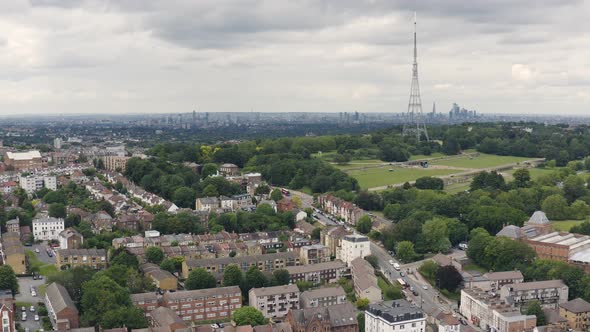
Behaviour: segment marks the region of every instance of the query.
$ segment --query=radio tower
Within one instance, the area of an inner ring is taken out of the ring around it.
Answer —
[[[417,51],[416,32],[416,15],[415,13],[414,28],[414,58],[412,72],[412,76],[411,89],[407,113],[405,115],[405,119],[402,134],[404,136],[415,135],[418,141],[421,141],[422,133],[428,142],[429,138],[423,116],[418,77]]]

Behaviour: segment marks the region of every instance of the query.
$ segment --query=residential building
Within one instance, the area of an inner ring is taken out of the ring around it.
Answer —
[[[500,298],[508,303],[520,308],[525,307],[532,301],[539,301],[543,308],[558,308],[559,304],[566,302],[568,299],[568,286],[564,284],[562,280],[547,280],[543,281],[527,282],[512,284],[508,284],[501,287],[500,292]]]
[[[309,264],[314,264],[328,262],[331,260],[329,248],[323,245],[319,244],[313,244],[315,245],[305,246],[299,248],[299,254],[301,263],[306,265]]]
[[[455,317],[456,315],[449,312],[440,312],[435,318],[436,324],[438,328],[438,332],[460,332],[461,324],[459,320]]]
[[[568,327],[574,330],[579,331],[586,331],[590,330],[590,304],[584,300],[580,298],[576,298],[576,299],[566,302],[559,304],[559,312],[560,316],[566,318]]]
[[[131,300],[134,305],[140,308],[145,312],[148,313],[160,306],[159,305],[159,301],[158,296],[156,292],[150,292],[148,293],[143,293],[131,294]]]
[[[344,236],[341,242],[341,249],[337,252],[336,257],[344,262],[348,265],[350,265],[351,261],[358,257],[363,258],[367,256],[371,255],[370,244],[369,238],[366,236],[355,234]]]
[[[351,303],[346,303],[327,307],[307,308],[304,309],[290,310],[287,315],[286,320],[291,326],[293,332],[318,332],[322,331],[337,332],[358,332],[358,325],[356,309]]]
[[[358,257],[350,263],[353,284],[357,298],[364,298],[368,299],[370,303],[373,303],[382,301],[382,295],[380,287],[378,285],[378,281],[373,268],[365,259]]]
[[[480,275],[471,276],[467,278],[464,277],[464,283],[466,288],[477,288],[488,291],[495,291],[499,290],[503,286],[509,284],[521,283],[524,282],[524,277],[520,271],[505,271],[501,272],[491,272]]]
[[[108,232],[112,232],[113,228],[113,219],[107,212],[103,211],[98,212],[93,214],[88,217],[88,221],[92,224],[93,233],[98,234],[103,231]]]
[[[232,286],[228,287],[224,287],[186,291],[166,292],[162,298],[162,306],[171,309],[185,321],[220,320],[226,319],[231,317],[233,311],[241,307],[242,299],[241,289],[237,286]]]
[[[60,245],[60,249],[76,249],[80,248],[83,243],[83,235],[79,232],[72,228],[68,228],[59,233],[58,239]]]
[[[18,217],[15,219],[7,220],[6,225],[7,232],[12,232],[20,234],[20,221]]]
[[[21,170],[38,168],[42,168],[43,166],[42,158],[40,152],[36,150],[32,150],[27,152],[5,152],[3,161],[6,166],[7,170]]]
[[[161,290],[176,290],[178,285],[178,281],[176,277],[168,271],[161,269],[158,265],[151,263],[147,263],[140,266],[140,270],[147,276],[151,279],[156,287]]]
[[[224,176],[232,176],[239,175],[239,168],[237,165],[229,163],[224,163],[226,164],[222,164],[219,168],[219,173]]]
[[[112,156],[106,156],[102,157],[105,169],[113,171],[115,171],[123,173],[125,172],[127,163],[130,158],[131,157],[123,156],[114,156],[110,155]]]
[[[345,227],[341,226],[330,226],[323,229],[320,233],[320,242],[329,248],[331,256],[336,256],[336,253],[340,250],[341,244],[342,239],[346,236],[351,234],[351,232],[347,231]]]
[[[30,175],[24,176],[20,175],[19,178],[19,186],[29,194],[33,193],[43,188],[46,188],[52,190],[57,190],[57,178],[54,176],[48,176]]]
[[[63,331],[79,327],[79,314],[77,309],[66,289],[62,286],[54,282],[45,288],[45,296],[44,300],[49,317],[53,326],[54,330]]]
[[[221,278],[226,267],[231,264],[235,264],[239,266],[244,273],[252,266],[257,266],[261,271],[271,273],[275,270],[300,265],[299,258],[294,252],[279,252],[279,253],[260,255],[256,256],[234,257],[227,257],[211,259],[187,259],[182,264],[182,274],[184,279],[188,278],[189,273],[194,269],[201,267],[214,274],[217,278]]]
[[[340,285],[335,287],[327,287],[309,290],[301,293],[300,298],[300,304],[301,308],[309,308],[326,307],[336,305],[343,304],[347,302],[346,293]]]
[[[299,290],[297,286],[293,284],[285,285],[270,287],[254,288],[249,291],[249,305],[261,311],[264,317],[275,320],[284,318],[287,314],[289,310],[299,309]]]
[[[103,269],[107,267],[107,253],[105,249],[60,249],[56,251],[56,266],[60,269],[88,266],[94,269]]]
[[[35,241],[41,240],[42,241],[59,240],[59,235],[64,229],[64,219],[60,218],[46,217],[47,218],[35,219],[32,222],[33,230],[33,234]]]
[[[220,206],[220,202],[218,198],[216,197],[204,197],[202,198],[197,198],[196,201],[196,205],[195,209],[198,211],[202,211],[213,212],[217,210]]]
[[[12,193],[15,189],[19,187],[18,183],[14,181],[7,181],[0,183],[0,191],[3,193],[7,194]]]
[[[365,312],[365,332],[391,332],[395,331],[422,332],[426,330],[426,314],[419,308],[411,304],[405,300],[397,300],[384,302],[377,304],[371,304]]]
[[[2,254],[3,264],[10,266],[17,275],[26,274],[27,270],[27,259],[25,254],[25,250],[20,239],[20,234],[13,232],[9,232],[2,234],[1,242],[2,244]]]
[[[460,313],[469,320],[472,324],[485,330],[489,330],[501,332],[509,332],[529,330],[536,326],[536,316],[521,314],[520,309],[513,306],[502,299],[496,294],[476,288],[461,290]]]
[[[365,212],[352,203],[339,198],[335,197],[331,195],[323,195],[318,197],[318,203],[322,209],[338,218],[342,219],[346,223],[355,225],[361,217],[365,215]]]
[[[167,307],[158,307],[150,312],[149,317],[148,315],[150,325],[155,328],[162,328],[158,331],[168,331],[173,332],[179,330],[186,330],[188,325],[174,310]]]
[[[2,332],[16,332],[15,321],[15,311],[16,309],[15,304],[15,300],[11,290],[0,290],[0,317],[2,324]]]
[[[289,273],[291,283],[295,283],[298,281],[309,281],[315,285],[319,285],[326,282],[329,283],[335,282],[339,279],[348,275],[349,275],[349,270],[342,261],[338,260],[324,263],[296,266],[289,266],[285,268]]]

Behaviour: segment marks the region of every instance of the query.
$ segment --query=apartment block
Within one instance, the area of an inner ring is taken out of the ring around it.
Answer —
[[[310,290],[303,292],[300,296],[300,304],[301,308],[309,308],[324,307],[336,305],[346,303],[346,293],[340,285],[335,287],[328,287]]]
[[[319,244],[313,244],[315,245],[303,246],[299,248],[299,252],[300,260],[301,264],[314,264],[328,262],[331,260],[329,248],[323,245]]]
[[[34,219],[32,222],[33,230],[33,234],[35,241],[42,240],[42,241],[59,240],[59,235],[64,229],[64,219],[60,218],[46,217],[48,218]]]
[[[359,328],[357,318],[357,310],[352,304],[348,303],[341,304],[327,307],[308,308],[295,310],[290,310],[287,315],[286,320],[291,326],[291,331],[296,332],[358,332]]]
[[[300,265],[299,257],[294,252],[280,252],[280,253],[240,257],[227,257],[211,259],[188,259],[183,262],[182,267],[182,274],[184,279],[188,278],[189,273],[194,269],[199,268],[203,268],[217,277],[220,278],[228,265],[234,264],[239,266],[244,273],[252,266],[256,266],[263,272],[271,273],[277,269],[284,269],[288,267]]]
[[[341,242],[341,248],[337,253],[336,257],[344,262],[348,265],[350,265],[351,261],[358,257],[363,258],[367,256],[371,255],[370,244],[369,237],[357,234],[352,234],[344,237]]]
[[[159,300],[158,296],[156,292],[150,292],[148,293],[143,293],[131,294],[131,300],[134,305],[140,308],[145,312],[148,313],[153,310],[159,307]]]
[[[101,158],[103,159],[104,167],[108,170],[114,171],[118,171],[122,173],[125,172],[127,163],[130,158],[131,157],[121,156],[105,156]]]
[[[485,330],[489,330],[501,332],[516,332],[533,329],[536,325],[536,316],[521,314],[520,309],[513,306],[502,299],[496,294],[476,288],[464,289],[461,292],[460,313],[469,320],[472,324]]]
[[[426,329],[426,314],[419,308],[411,304],[405,300],[397,300],[393,301],[384,302],[377,304],[371,304],[365,312],[365,332],[392,332],[396,331],[415,332],[424,332]]]
[[[35,150],[32,150],[27,152],[5,152],[3,160],[8,170],[20,170],[38,168],[42,168],[43,164],[41,155],[39,151]]]
[[[12,232],[8,232],[3,234],[1,240],[2,248],[2,263],[11,267],[16,274],[25,274],[27,271],[27,258],[25,254],[25,250],[20,239],[20,234]]]
[[[503,286],[509,284],[513,284],[520,283],[524,282],[524,277],[520,271],[505,271],[501,272],[492,272],[486,273],[482,275],[476,276],[471,276],[464,279],[464,283],[466,288],[478,288],[484,290],[493,291],[497,291]]]
[[[289,273],[291,283],[295,283],[298,281],[308,281],[316,285],[326,282],[328,283],[335,282],[341,278],[349,275],[349,270],[342,261],[337,260],[329,262],[316,264],[286,267],[286,269]]]
[[[500,298],[507,303],[519,308],[527,306],[531,301],[539,301],[543,308],[553,309],[557,309],[561,303],[567,302],[569,290],[562,280],[546,280],[542,281],[528,282],[504,285],[500,290]]]
[[[559,312],[560,316],[566,319],[568,327],[574,330],[579,331],[586,331],[590,330],[590,304],[584,300],[580,298],[575,299],[564,303],[559,304]]]
[[[264,317],[275,320],[284,318],[287,314],[289,310],[299,309],[300,293],[298,287],[293,284],[285,285],[270,287],[254,288],[249,291],[249,305],[261,311]]]
[[[52,190],[57,190],[57,181],[55,176],[42,176],[32,175],[24,176],[20,175],[19,178],[19,186],[28,193],[33,193],[43,188],[46,188]]]
[[[162,300],[162,306],[172,309],[185,321],[219,320],[230,318],[234,310],[241,308],[242,298],[241,289],[237,286],[224,287],[185,291],[168,292],[163,295]]]
[[[362,258],[358,257],[351,262],[350,266],[355,292],[357,298],[364,298],[368,299],[370,303],[380,302],[382,299],[382,293],[380,288],[373,268],[368,261]]]
[[[107,267],[107,253],[105,249],[60,249],[56,251],[56,266],[60,269],[87,266],[96,269],[103,269]]]

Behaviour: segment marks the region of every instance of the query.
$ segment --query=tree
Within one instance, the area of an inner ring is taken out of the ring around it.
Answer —
[[[358,300],[357,298],[356,304],[355,302],[357,308],[360,310],[365,310],[368,306],[370,303],[370,301],[366,298],[359,298]]]
[[[572,203],[577,199],[586,195],[588,191],[586,187],[585,181],[580,177],[575,175],[570,175],[564,180],[563,185],[564,196],[568,203]]]
[[[279,200],[283,199],[283,195],[280,189],[275,189],[271,191],[270,198],[276,202],[281,201]]]
[[[118,309],[123,306],[131,306],[130,294],[128,290],[122,287],[114,281],[105,275],[97,274],[89,281],[85,282],[82,286],[82,297],[80,305],[83,313],[81,317],[82,324],[85,326],[95,326],[100,324],[101,320],[107,312]]]
[[[219,193],[216,186],[214,184],[210,184],[203,188],[203,194],[208,197],[215,197],[219,196]]]
[[[480,189],[485,190],[494,190],[503,189],[505,186],[505,181],[502,175],[494,171],[489,172],[484,171],[477,174],[473,179],[470,185],[470,190],[473,191]]]
[[[196,195],[196,192],[192,189],[188,187],[183,186],[176,189],[172,195],[172,200],[176,205],[180,207],[189,208],[194,207]]]
[[[534,301],[530,302],[527,308],[526,313],[528,315],[535,315],[537,318],[537,326],[542,326],[546,325],[546,319],[545,314],[539,302],[540,301]]]
[[[265,286],[269,283],[265,275],[261,272],[257,266],[253,265],[248,270],[245,275],[246,283],[248,288],[260,288]]]
[[[551,220],[566,220],[569,216],[569,212],[567,202],[563,196],[558,194],[554,194],[545,198],[541,204],[541,209],[546,213],[547,217]]]
[[[203,268],[197,268],[190,273],[185,283],[186,289],[191,290],[203,289],[214,288],[216,287],[216,281],[214,276],[208,272]]]
[[[208,163],[204,165],[201,172],[201,175],[203,179],[216,174],[218,170],[217,165],[213,163]]]
[[[243,274],[239,266],[235,264],[229,264],[225,269],[223,276],[223,280],[222,282],[223,286],[232,286],[239,285],[242,283],[243,279]]]
[[[485,229],[481,228],[476,228],[471,231],[470,236],[470,240],[468,244],[467,255],[470,258],[476,263],[482,265],[485,263],[485,251],[489,244],[494,239]]]
[[[163,260],[164,258],[164,254],[161,248],[153,246],[150,246],[145,252],[145,257],[147,262],[157,264],[159,265]]]
[[[19,290],[19,286],[17,278],[15,273],[10,265],[2,265],[0,268],[0,289],[10,289],[13,295],[17,294]]]
[[[417,179],[416,178],[415,184],[416,188],[421,189],[442,190],[444,187],[444,183],[442,179],[433,177],[425,176],[426,177],[421,177]]]
[[[49,206],[48,213],[50,217],[59,218],[66,218],[67,214],[66,208],[64,204],[60,203],[54,203]]]
[[[148,324],[145,314],[141,308],[133,306],[128,307],[121,307],[114,310],[110,310],[104,313],[104,314],[100,321],[100,325],[102,328],[109,329],[125,326],[126,328],[135,329],[139,329],[146,328]]]
[[[516,170],[513,174],[514,180],[514,185],[518,188],[523,188],[528,187],[531,179],[529,170],[525,168],[521,168]]]
[[[246,325],[257,326],[266,324],[267,320],[260,311],[253,307],[249,306],[243,306],[243,307],[236,309],[233,314],[233,320],[237,326],[242,326]]]
[[[531,264],[536,256],[535,251],[527,244],[519,241],[515,241],[509,238],[500,236],[501,237],[494,237],[484,250],[485,258],[483,266],[495,271],[507,271],[521,268]]]
[[[446,219],[438,217],[427,221],[422,227],[422,233],[421,237],[424,245],[425,250],[429,250],[433,252],[440,252],[445,253],[451,248],[451,244],[449,238],[449,233]]]
[[[397,244],[396,250],[396,254],[399,259],[404,263],[408,263],[413,261],[416,256],[416,254],[414,250],[414,245],[412,242],[408,241],[402,241]]]
[[[139,262],[136,256],[130,253],[124,248],[120,248],[115,250],[111,256],[110,263],[111,266],[116,265],[121,265],[129,267],[136,269],[139,267]]]
[[[430,260],[426,260],[418,269],[418,271],[426,278],[432,280],[434,280],[436,276],[436,273],[438,269],[439,268],[437,264]]]
[[[317,227],[315,228],[314,228],[311,234],[311,238],[313,239],[318,240],[321,238],[321,228]]]
[[[359,312],[357,315],[357,319],[359,330],[359,332],[365,332],[365,316],[364,312]]]
[[[364,259],[371,264],[371,265],[374,269],[378,269],[379,266],[377,257],[372,255],[368,255],[370,256],[365,256]]]
[[[461,283],[463,279],[461,275],[453,265],[443,266],[438,268],[436,272],[436,278],[437,284],[439,289],[445,289],[450,292],[454,292],[458,288]]]
[[[371,218],[367,215],[363,215],[358,221],[356,225],[357,230],[361,233],[364,234],[368,234],[371,230],[372,226],[372,222]]]
[[[260,184],[255,190],[255,195],[260,195],[269,194],[270,192],[270,188],[269,186],[265,184]]]
[[[276,269],[278,270],[274,270],[272,274],[273,282],[274,285],[288,285],[290,282],[290,276],[288,271],[284,269]]]
[[[92,279],[96,272],[97,271],[88,266],[79,266],[67,270],[61,271],[48,277],[48,283],[54,282],[58,283],[65,287],[72,299],[75,303],[79,303],[81,299],[82,295],[81,290],[84,283]]]

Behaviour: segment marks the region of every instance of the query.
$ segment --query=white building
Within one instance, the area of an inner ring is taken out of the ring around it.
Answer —
[[[59,240],[59,235],[64,229],[64,219],[58,218],[49,217],[47,218],[36,219],[32,221],[34,241],[41,240],[47,241],[50,240]]]
[[[249,305],[261,311],[264,317],[273,319],[285,317],[291,308],[294,310],[299,309],[299,296],[300,292],[298,287],[294,284],[293,284],[279,286],[256,288],[251,289],[249,292]]]
[[[57,190],[57,181],[55,176],[40,176],[30,175],[28,176],[19,176],[19,186],[23,189],[28,193],[32,193],[37,191],[45,187],[46,188],[52,190]]]
[[[348,265],[357,257],[363,258],[367,256],[371,255],[370,244],[369,237],[357,234],[353,234],[342,237],[344,238],[341,241],[341,248],[337,253],[336,258],[341,260]]]
[[[61,138],[60,137],[56,137],[54,140],[54,145],[55,149],[61,149],[62,145],[62,141],[63,142]]]
[[[371,304],[365,312],[365,332],[392,332],[396,331],[411,332],[424,332],[426,329],[426,315],[421,309],[411,304],[405,300],[397,300],[384,302],[377,304]]]

